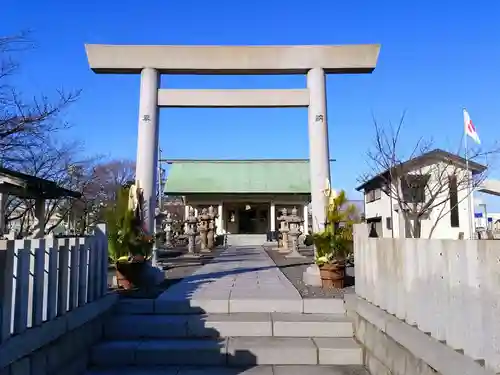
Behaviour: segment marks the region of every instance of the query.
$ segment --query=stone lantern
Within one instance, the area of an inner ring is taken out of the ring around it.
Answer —
[[[298,242],[299,237],[302,233],[300,230],[300,226],[304,220],[298,216],[298,212],[296,206],[292,210],[291,214],[286,217],[288,224],[289,229],[288,236],[291,240],[291,250],[287,257],[298,258],[303,258],[304,256],[299,253],[298,249],[299,245],[299,240]]]
[[[288,213],[286,208],[281,209],[281,215],[277,219],[280,223],[280,228],[279,230],[282,236],[281,244],[281,248],[278,252],[288,253],[288,234],[289,230],[288,226],[287,215]]]
[[[165,245],[168,249],[173,247],[172,243],[173,233],[173,221],[172,216],[170,212],[167,212],[164,222],[165,226],[164,225],[165,237]]]
[[[200,236],[201,246],[201,252],[205,252],[209,251],[208,246],[208,241],[207,237],[209,228],[208,229],[210,217],[208,214],[208,210],[205,208],[203,208],[198,218],[198,228]]]
[[[209,221],[208,222],[207,246],[209,250],[213,250],[215,246],[216,225],[215,221],[218,216],[218,215],[215,211],[213,206],[210,206],[208,210]]]
[[[198,234],[198,218],[194,214],[194,208],[189,208],[189,214],[185,221],[186,225],[186,233],[188,237],[188,255],[197,255],[196,246],[196,237]]]

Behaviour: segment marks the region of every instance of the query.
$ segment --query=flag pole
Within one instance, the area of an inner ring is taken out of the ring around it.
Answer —
[[[466,126],[465,121],[464,121],[464,143],[465,155],[466,164],[467,186],[467,193],[468,215],[469,235],[469,239],[473,239],[473,213],[471,209],[471,200],[470,177],[469,171],[468,148],[468,144],[467,140],[468,136],[465,126]],[[465,120],[465,113],[466,109],[463,107],[464,115],[464,119]]]

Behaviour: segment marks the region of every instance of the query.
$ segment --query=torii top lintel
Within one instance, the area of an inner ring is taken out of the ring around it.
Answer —
[[[231,74],[304,74],[312,68],[323,68],[326,73],[340,74],[353,73],[370,73],[375,69],[381,45],[376,44],[356,45],[329,45],[325,46],[313,45],[289,46],[188,46],[166,45],[112,45],[86,44],[85,47],[90,67],[95,73],[112,74],[128,73],[137,74],[145,67],[158,69],[159,72],[167,74],[214,74],[218,75]]]

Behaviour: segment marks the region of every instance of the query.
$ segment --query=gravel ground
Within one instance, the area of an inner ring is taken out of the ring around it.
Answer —
[[[303,281],[303,273],[308,267],[310,265],[314,263],[313,259],[313,248],[308,248],[300,249],[300,253],[306,257],[304,258],[287,258],[276,250],[274,250],[270,247],[264,247],[267,253],[287,278],[294,286],[303,298],[343,298],[344,294],[354,292],[353,286],[354,278],[352,277],[353,273],[353,269],[348,268],[346,271],[345,289],[339,289],[335,288],[327,289],[306,285]]]
[[[198,258],[189,257],[185,255],[187,252],[186,248],[166,251],[159,255],[158,263],[164,269],[165,279],[162,283],[154,287],[146,289],[118,290],[118,293],[127,298],[142,298],[153,299],[163,292],[171,286],[176,284],[184,278],[191,275],[205,264],[209,263],[216,255],[220,253],[223,249],[217,249],[212,253],[208,254],[204,254]],[[108,276],[108,283],[115,274],[114,269],[110,269]]]

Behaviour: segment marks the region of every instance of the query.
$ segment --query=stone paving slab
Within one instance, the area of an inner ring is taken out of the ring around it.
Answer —
[[[115,316],[104,328],[104,334],[107,339],[117,340],[135,339],[174,338],[229,337],[251,336],[264,337],[353,337],[353,328],[350,319],[343,314],[313,314],[291,313],[255,313],[241,312],[243,313],[202,314],[154,315],[150,314],[120,315]]]
[[[115,315],[104,327],[104,337],[112,339],[132,339],[141,338],[186,337],[188,333],[187,329],[189,317],[184,315]]]
[[[362,366],[357,365],[351,366],[335,366],[329,365],[307,366],[302,366],[273,366],[273,375],[370,375],[367,369]]]
[[[165,291],[155,301],[155,313],[188,313],[191,308],[197,313],[202,312],[213,313],[246,312],[302,312],[303,308],[302,299],[296,289],[283,274],[267,254],[262,247],[229,247],[193,274]]]
[[[249,366],[248,368],[234,367],[198,367],[188,366],[178,367],[172,366],[164,367],[160,366],[148,367],[125,367],[121,368],[89,370],[85,375],[369,375],[368,371],[362,366],[323,366],[317,365],[313,366],[305,365],[284,365],[272,366],[263,365],[259,366]]]
[[[222,368],[183,368],[179,369],[179,373],[176,375],[274,375],[272,366],[253,366],[246,368],[232,368],[228,367]]]
[[[192,365],[225,365],[227,361],[227,338],[219,338],[221,339],[201,340],[193,340],[189,339],[183,340],[148,340],[141,343],[137,349],[135,356],[136,364],[141,365],[183,365],[187,364]]]
[[[333,314],[329,315],[325,314],[288,314],[272,313],[273,327],[273,335],[280,337],[353,337],[353,326],[351,321],[344,315]]]
[[[345,313],[344,303],[344,299],[337,299],[331,298],[327,299],[303,298],[303,311],[305,314],[316,313],[339,314]]]
[[[146,339],[109,341],[101,343],[92,348],[91,355],[91,364],[99,366],[142,365],[146,366],[163,365],[218,365],[222,366],[271,365],[362,365],[362,348],[351,338],[269,337],[230,337],[226,338]]]
[[[231,313],[248,312],[268,312],[297,313],[302,313],[302,300],[290,299],[278,299],[278,297],[259,296],[252,298],[237,298],[229,300],[229,310]]]
[[[313,338],[314,341],[318,349],[318,360],[319,364],[328,365],[359,365],[363,364],[363,357],[362,348],[351,338]]]
[[[259,337],[266,336],[272,336],[272,324],[270,314],[266,313],[258,313],[254,314],[244,313],[235,313],[231,314],[210,314],[201,319],[196,316],[192,316],[188,322],[188,335],[196,337],[208,337],[218,336],[222,337],[241,336],[255,336]]]
[[[305,364],[313,365],[317,364],[317,349],[312,339],[308,338],[289,338],[267,337],[233,337],[229,339],[227,350],[229,365],[271,365],[275,364],[280,365],[288,365]],[[238,353],[249,353],[249,355],[242,355]]]

